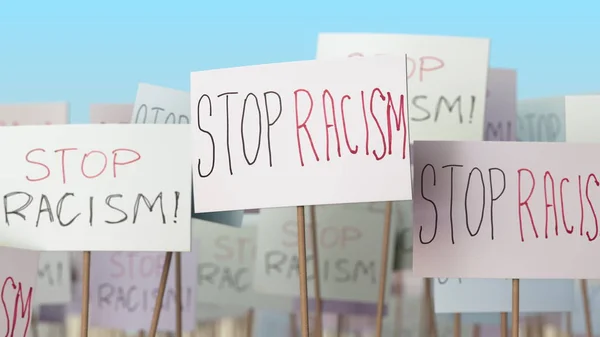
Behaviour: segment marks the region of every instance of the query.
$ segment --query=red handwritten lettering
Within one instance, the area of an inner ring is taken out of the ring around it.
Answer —
[[[418,59],[418,63],[415,58],[407,57],[407,76],[410,80],[415,74],[418,68],[419,80],[421,83],[424,79],[424,73],[436,71],[441,69],[445,67],[445,62],[441,59],[437,57],[433,56],[423,56]],[[353,52],[348,55],[349,58],[356,57],[364,57],[364,54],[357,52]],[[373,56],[385,55],[387,54],[376,54]]]
[[[108,163],[108,159],[106,155],[103,152],[94,150],[84,154],[83,158],[81,162],[81,171],[82,175],[89,179],[92,179],[97,177],[101,175],[106,169]],[[86,174],[85,169],[85,165],[86,159],[92,155],[93,154],[98,154],[102,156],[103,160],[102,167],[99,171],[98,173],[90,175]]]
[[[23,337],[27,337],[27,334],[31,319],[31,308],[33,293],[33,288],[29,287],[26,298],[23,296],[23,287],[21,282],[16,283],[12,277],[7,277],[4,282],[0,291],[0,295],[5,314],[7,325],[7,329],[5,337],[14,337],[18,321],[25,320],[23,332]],[[4,292],[7,290],[6,286],[10,283],[10,288],[17,291],[13,298]],[[8,306],[10,303],[14,303],[12,309],[12,320],[9,315],[9,310]]]
[[[44,164],[40,162],[31,160],[30,157],[31,154],[38,151],[45,152],[45,150],[41,148],[37,148],[31,150],[26,154],[25,159],[27,162],[33,164],[38,165],[44,168],[46,172],[45,175],[39,178],[30,178],[27,174],[26,177],[27,180],[32,182],[41,181],[49,177],[50,175],[50,169]]]

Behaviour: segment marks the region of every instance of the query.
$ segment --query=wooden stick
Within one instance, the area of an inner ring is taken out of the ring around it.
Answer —
[[[519,308],[519,302],[520,298],[519,293],[520,292],[519,285],[519,279],[513,279],[512,282],[512,337],[519,337],[519,317],[520,313]]]
[[[566,315],[566,329],[567,337],[573,337],[572,322],[572,316],[571,312],[567,312]]]
[[[309,325],[308,302],[307,272],[306,253],[305,216],[305,211],[304,206],[297,206],[297,225],[298,247],[299,277],[300,295],[301,327],[302,337],[309,337]]]
[[[338,314],[337,317],[337,324],[336,333],[336,337],[342,337],[343,327],[343,316],[342,314]]]
[[[175,252],[175,278],[176,316],[176,337],[182,337],[182,312],[183,308],[182,301],[182,281],[181,252]]]
[[[459,313],[455,313],[454,316],[454,337],[460,337],[462,333],[462,325],[461,314]]]
[[[165,294],[167,281],[171,263],[173,252],[166,252],[160,281],[154,309],[150,328],[148,334],[149,337],[155,337],[157,332],[164,295]]]
[[[535,328],[536,332],[535,333],[537,337],[544,337],[544,332],[543,334],[544,328],[544,322],[543,317],[542,315],[538,315],[534,318],[535,320]]]
[[[583,300],[583,306],[585,318],[586,334],[587,337],[593,337],[593,333],[591,317],[589,299],[588,293],[587,280],[580,280],[580,286],[582,294]]]
[[[322,302],[320,288],[320,276],[319,271],[320,267],[318,253],[318,232],[316,222],[316,213],[315,206],[309,206],[310,216],[310,223],[313,259],[314,290],[315,309],[316,315],[315,319],[315,323],[316,337],[321,337],[323,329],[322,326]]]
[[[434,310],[433,296],[432,285],[432,278],[426,278],[423,280],[424,284],[424,297],[427,314],[428,329],[429,337],[437,337],[437,333],[436,318]]]
[[[252,337],[253,335],[253,331],[254,313],[254,309],[250,308],[248,312],[246,318],[246,337]]]
[[[138,333],[138,337],[145,337],[145,333],[144,330],[139,330]]]
[[[376,323],[376,337],[382,337],[382,332],[385,301],[385,296],[387,280],[388,259],[389,253],[389,246],[391,226],[392,202],[388,201],[386,204],[384,222],[384,227],[382,248],[381,257],[381,264],[377,310]]]
[[[505,312],[504,312],[500,314],[501,316],[501,337],[508,337],[508,314]]]
[[[32,337],[39,337],[38,315],[32,311],[31,320],[31,329]]]
[[[89,309],[90,287],[91,254],[90,250],[83,252],[82,289],[82,299],[81,318],[81,322],[80,333],[81,337],[88,337],[89,317]]]
[[[298,337],[297,320],[296,316],[294,313],[290,313],[290,318],[289,316],[290,324],[290,336],[293,337]]]
[[[479,324],[474,324],[473,327],[472,337],[480,337],[481,335],[481,328]]]

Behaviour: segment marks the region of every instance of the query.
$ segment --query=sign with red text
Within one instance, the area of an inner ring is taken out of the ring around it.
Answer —
[[[353,210],[346,205],[315,206],[318,247],[321,295],[324,300],[337,300],[367,302],[376,302],[378,297],[379,281],[381,267],[381,249],[383,241],[384,214],[377,212],[367,212],[362,205]],[[288,296],[298,296],[299,287],[298,280],[298,254],[296,208],[276,208],[274,209],[261,209],[258,230],[256,261],[255,265],[254,286],[258,292]],[[307,206],[306,210],[308,294],[313,297],[313,288],[312,244],[310,240],[310,210]],[[389,258],[387,268],[391,268],[393,260]],[[393,254],[393,244],[390,244],[389,254]]]
[[[202,212],[289,206],[330,204],[411,199],[411,178],[406,99],[406,57],[389,57],[282,63],[198,72],[191,73],[191,97],[193,150],[192,154],[194,205],[195,212]],[[205,193],[212,190],[235,191],[235,198],[229,193]]]
[[[42,103],[20,104],[0,104],[0,126],[40,125],[45,125],[68,124],[69,120],[69,104],[65,102],[61,102],[57,103]]]
[[[518,116],[517,127],[517,140],[527,142],[561,142],[565,141],[565,96],[545,98],[521,100],[518,102],[517,111]]]
[[[24,126],[16,128],[0,128],[0,143],[12,145],[1,149],[4,161],[10,165],[4,165],[0,177],[0,190],[4,200],[0,215],[3,223],[0,227],[0,244],[19,248],[64,251],[122,250],[146,251],[190,251],[190,239],[189,128],[184,125],[68,125],[64,126]]]
[[[0,247],[0,264],[2,267],[0,273],[1,286],[0,293],[0,297],[3,309],[0,309],[3,313],[0,316],[0,331],[4,331],[6,336],[23,337],[27,337],[30,332],[33,328],[31,324],[32,316],[33,299],[38,292],[34,290],[36,282],[39,252],[26,250],[15,249],[4,247]]]
[[[149,319],[152,315],[154,308],[164,262],[165,254],[157,252],[101,252],[92,254],[91,267],[93,276],[90,281],[90,324],[94,326],[132,331],[148,328]],[[195,275],[196,257],[195,252],[182,253],[182,322],[184,330],[189,331],[195,329],[196,309],[196,279]],[[174,331],[176,326],[175,268],[170,268],[158,329],[162,331]]]
[[[516,141],[517,103],[517,74],[515,70],[507,69],[489,69],[485,116],[485,129],[484,140],[489,141]]]
[[[566,142],[589,143],[596,143],[600,142],[600,134],[590,127],[590,125],[595,125],[595,123],[600,122],[600,116],[597,115],[600,108],[600,95],[583,95],[579,96],[565,96],[565,124]]]
[[[468,313],[487,312],[491,313],[506,312],[512,312],[512,279],[459,279],[437,278],[433,280],[435,309],[435,313]],[[574,307],[574,280],[520,280],[520,312],[538,313],[545,312],[571,312]]]
[[[131,119],[131,123],[142,124],[189,124],[190,109],[189,106],[190,97],[189,93],[169,88],[142,83],[139,83],[138,89]]]
[[[504,278],[576,278],[589,279],[600,278],[600,271],[575,262],[587,260],[596,253],[595,243],[600,235],[596,209],[599,209],[600,179],[595,173],[600,160],[587,154],[599,151],[600,145],[588,144],[496,142],[447,142],[421,141],[414,144],[415,158],[414,165],[415,185],[413,250],[414,248],[414,274],[425,277]]]
[[[35,303],[39,305],[54,304],[65,304],[71,301],[71,268],[69,253],[65,252],[41,252],[39,259],[38,274],[36,286],[37,286],[35,299]]]
[[[256,227],[249,227],[235,228],[205,221],[193,219],[192,223],[193,235],[199,243],[198,256],[198,268],[197,279],[198,283],[197,298],[199,304],[208,303],[230,306],[251,307],[258,309],[282,310],[290,312],[292,308],[292,297],[272,296],[257,293],[254,289],[253,284],[256,248]]]
[[[95,124],[130,124],[133,108],[133,104],[91,104],[90,107],[90,123]]]
[[[410,131],[411,141],[420,140],[483,140],[484,118],[489,58],[489,39],[456,37],[391,34],[337,33],[322,33],[318,36],[317,59],[348,58],[382,55],[408,55],[407,71],[408,83],[410,94]],[[398,76],[397,81],[401,82],[405,79]]]

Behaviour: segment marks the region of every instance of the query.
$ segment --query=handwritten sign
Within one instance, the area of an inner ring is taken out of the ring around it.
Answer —
[[[485,117],[485,129],[484,140],[489,141],[516,141],[517,105],[517,74],[515,70],[505,69],[489,69]]]
[[[328,59],[344,57],[352,58],[377,55],[408,55],[407,73],[410,96],[410,141],[421,140],[483,140],[484,120],[489,53],[489,39],[391,34],[320,33],[318,38],[317,59]]]
[[[519,141],[540,142],[561,142],[565,141],[565,100],[563,96],[557,97],[538,99],[524,100],[518,102],[517,138]]]
[[[383,214],[348,209],[346,205],[316,206],[316,217],[318,234],[321,292],[323,299],[369,302],[377,301],[381,263],[381,249],[363,249],[367,247],[381,247],[382,243],[384,218]],[[291,296],[298,296],[298,262],[296,214],[295,208],[277,208],[275,209],[262,209],[260,213],[260,225],[258,229],[256,267],[254,285],[258,292]],[[307,222],[307,264],[309,296],[312,296],[314,277],[313,272],[309,226]],[[310,219],[307,208],[306,220]],[[391,268],[391,257],[387,268]],[[390,255],[393,250],[390,244]]]
[[[47,304],[67,304],[71,299],[71,274],[69,253],[65,252],[44,252],[40,254],[38,271],[37,286],[35,301],[36,305]]]
[[[254,291],[253,283],[256,251],[256,227],[243,227],[238,229],[209,222],[192,219],[194,237],[199,240],[197,281],[198,285],[197,293],[198,303],[209,303],[232,306],[250,306],[256,308],[273,309],[291,311],[292,303],[291,297],[273,296],[258,293]]]
[[[379,57],[373,58],[295,62],[196,72],[191,75],[193,142],[193,173],[195,211],[200,212],[287,206],[397,200],[411,199],[408,127],[406,109],[406,57]],[[235,197],[227,193],[204,193],[210,190],[236,190]],[[365,171],[369,173],[369,183],[358,186],[357,182],[366,180]],[[380,188],[389,185],[390,180],[398,185],[394,188]],[[317,190],[328,193],[313,193]]]
[[[512,311],[512,281],[508,279],[459,279],[437,278],[434,282],[434,291],[435,313],[444,313],[507,312]],[[536,313],[547,312],[570,312],[574,306],[574,285],[572,280],[522,280],[520,284],[520,312],[532,312]]]
[[[579,96],[566,96],[565,98],[566,142],[584,142],[595,143],[600,142],[600,135],[598,132],[594,132],[594,128],[590,128],[590,125],[595,125],[595,123],[600,122],[600,117],[597,115],[600,108],[600,95],[583,95]]]
[[[153,312],[164,261],[164,253],[152,252],[102,252],[92,254],[91,268],[93,276],[90,281],[90,324],[109,328],[133,331],[148,328],[148,319]],[[195,306],[196,290],[194,270],[196,263],[195,253],[182,253],[182,316],[183,328],[187,331],[194,330],[196,317]],[[174,268],[170,268],[158,330],[169,331],[175,331],[175,313],[177,309],[176,302],[174,280]]]
[[[417,275],[427,277],[502,278],[600,278],[600,271],[574,262],[588,259],[596,253],[595,243],[600,234],[597,216],[600,180],[594,173],[600,163],[596,156],[584,155],[598,151],[600,145],[585,144],[495,142],[415,142],[414,254],[414,270]]]
[[[20,248],[63,251],[70,250],[127,250],[184,251],[190,249],[190,237],[189,130],[188,126],[116,125],[70,125],[66,126],[26,126],[0,129],[0,143],[12,145],[1,149],[4,161],[11,164],[3,167],[0,177],[1,194],[5,200],[0,212],[0,244]]]
[[[131,119],[131,123],[142,124],[190,124],[189,93],[169,88],[161,87],[143,83],[139,83],[138,89]]]
[[[6,336],[10,336],[27,337],[32,328],[31,326],[32,310],[34,295],[34,289],[37,276],[37,269],[39,256],[39,252],[0,247],[0,264],[2,267],[0,273],[1,286],[0,293],[0,299],[3,307],[0,322],[0,331],[4,331]]]
[[[0,105],[0,126],[42,125],[48,125],[67,124],[69,119],[69,105],[65,102],[61,102],[57,103],[44,103],[22,104],[4,104]]]
[[[90,107],[90,123],[95,124],[129,124],[131,120],[131,117],[133,109],[133,104],[91,104]]]

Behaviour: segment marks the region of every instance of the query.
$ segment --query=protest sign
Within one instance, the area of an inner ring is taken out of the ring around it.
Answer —
[[[484,140],[489,141],[516,141],[517,107],[517,74],[515,70],[493,68],[489,70],[485,114],[485,127]]]
[[[199,242],[197,257],[198,261],[197,276],[198,285],[197,294],[198,303],[210,303],[231,306],[246,306],[255,308],[274,309],[290,311],[292,306],[291,297],[265,295],[255,292],[253,285],[253,278],[255,266],[256,242],[257,227],[234,228],[196,219],[192,220],[193,235]]]
[[[421,140],[483,140],[484,118],[489,57],[489,39],[393,34],[335,33],[321,33],[318,38],[317,59],[327,59],[347,57],[352,58],[377,55],[408,55],[407,73],[410,96],[409,102],[410,120],[410,141]],[[397,77],[397,83],[403,82],[403,77]]]
[[[0,241],[2,245],[28,249],[61,251],[124,250],[186,251],[190,249],[189,127],[182,125],[68,125],[64,126],[27,126],[0,128],[0,143],[12,145],[1,149],[4,160],[10,164],[3,167],[0,182],[4,203],[0,213],[4,223],[0,228]]]
[[[90,123],[95,124],[130,124],[133,108],[133,104],[91,104],[90,107]]]
[[[561,142],[565,141],[565,98],[561,96],[548,98],[522,100],[518,102],[517,138],[519,141],[538,142]]]
[[[423,142],[415,142],[414,234],[413,241],[415,274],[425,277],[507,278],[600,278],[600,270],[573,261],[587,260],[596,253],[595,243],[600,233],[595,209],[598,205],[600,181],[594,172],[600,164],[598,157],[585,155],[599,151],[600,145],[589,144],[495,142]]]
[[[596,143],[600,142],[600,134],[590,125],[596,125],[600,120],[598,113],[600,106],[600,95],[582,95],[580,96],[569,96],[565,97],[565,130],[567,142],[587,143]]]
[[[0,279],[2,283],[0,294],[5,318],[0,319],[0,331],[5,331],[7,336],[28,336],[28,332],[32,330],[31,326],[33,302],[36,293],[34,290],[36,281],[39,256],[39,252],[26,250],[15,249],[4,247],[0,247],[0,264],[2,267],[0,271]]]
[[[4,104],[0,105],[0,126],[42,125],[48,125],[67,124],[69,119],[69,104],[65,102],[61,102],[57,103],[43,103],[21,104]]]
[[[349,203],[373,201],[404,200],[411,198],[410,162],[406,100],[406,58],[389,56],[372,58],[294,62],[195,72],[191,76],[191,96],[193,149],[192,157],[195,211],[201,212],[288,206]],[[234,195],[230,193],[205,193],[214,190],[236,191]],[[394,188],[381,189],[391,181],[396,184]],[[331,192],[314,194],[315,190]]]
[[[510,312],[512,308],[512,281],[508,279],[459,279],[437,278],[434,282],[434,293],[435,313],[442,313]],[[520,280],[520,304],[519,311],[536,313],[549,312],[568,312],[574,309],[574,285],[572,280]]]
[[[319,246],[320,286],[322,299],[365,302],[376,302],[378,297],[380,271],[381,267],[381,249],[365,249],[369,247],[381,247],[384,214],[365,211],[364,208],[352,209],[345,205],[316,206],[316,218],[317,238]],[[259,292],[289,296],[298,296],[298,261],[296,211],[294,208],[261,209],[257,240],[256,269],[254,279],[254,286]],[[312,244],[307,233],[307,258],[308,296],[313,296],[314,282],[312,263]],[[391,268],[392,259],[388,259],[389,265],[384,267]],[[393,245],[390,245],[389,255],[393,250]],[[310,217],[306,215],[307,223]],[[311,227],[307,224],[307,230]]]
[[[40,254],[39,261],[38,274],[36,286],[36,296],[34,300],[36,305],[51,304],[65,304],[70,302],[71,298],[71,279],[70,258],[68,252],[44,252]]]
[[[164,261],[164,253],[156,252],[100,252],[92,254],[91,269],[92,277],[90,281],[90,325],[132,331],[147,329],[148,321],[153,312]],[[194,330],[196,317],[195,306],[196,279],[194,274],[196,262],[195,252],[182,253],[182,322],[184,330],[189,331]],[[162,331],[175,331],[176,303],[174,277],[175,272],[172,267],[169,273],[158,329]]]

